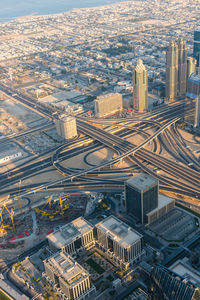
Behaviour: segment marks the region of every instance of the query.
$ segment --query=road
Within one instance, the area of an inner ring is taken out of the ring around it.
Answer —
[[[200,194],[199,179],[199,172],[185,166],[181,166],[178,164],[143,148],[149,141],[166,131],[168,127],[166,121],[163,125],[163,128],[157,130],[154,135],[149,138],[142,144],[138,148],[131,143],[105,130],[98,128],[98,129],[84,120],[77,117],[77,124],[79,129],[85,134],[111,148],[118,154],[118,158],[107,163],[104,163],[98,166],[93,167],[88,170],[73,171],[73,174],[70,170],[71,175],[61,181],[66,183],[70,181],[77,180],[76,178],[84,176],[86,181],[87,174],[98,172],[101,169],[114,163],[127,156],[132,163],[137,165],[144,171],[158,178],[164,186],[174,187],[176,189],[182,190],[198,198]],[[139,123],[144,122],[155,124],[167,119],[172,118],[176,121],[176,117],[182,115],[187,107],[187,105],[192,106],[184,101],[180,101],[180,103],[176,103],[144,115],[141,120],[135,120]],[[35,110],[35,101],[29,97],[24,98],[24,95],[18,93],[13,95],[14,91],[10,90],[1,84],[0,87],[4,92],[13,96],[18,101],[34,110]],[[47,108],[37,102],[37,110],[48,118],[52,119],[53,108]],[[167,174],[177,179],[173,179],[167,175],[163,176],[157,174],[144,164],[144,161],[161,169]],[[61,182],[56,181],[40,185],[35,191],[54,186]],[[59,161],[55,160],[53,156],[52,162],[54,166],[64,174],[66,170],[60,169]],[[39,167],[36,163],[35,169],[39,171]],[[27,192],[32,193],[33,189]],[[132,121],[127,118],[127,122]],[[69,170],[67,170],[67,174],[69,174]],[[168,122],[173,122],[173,120]]]

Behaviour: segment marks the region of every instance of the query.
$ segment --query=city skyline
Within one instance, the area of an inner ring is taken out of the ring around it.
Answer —
[[[200,193],[200,127],[200,77],[198,61],[198,35],[200,7],[198,1],[156,1],[142,0],[102,2],[104,0],[95,0],[96,6],[92,7],[93,1],[78,4],[88,6],[54,14],[34,14],[4,22],[7,14],[0,21],[0,187],[0,298],[10,299],[69,300],[128,300],[132,299],[155,300],[198,300],[200,293],[200,211],[199,207]],[[37,2],[30,5],[11,7],[8,1],[7,6],[23,14],[26,9],[31,9]],[[62,5],[77,6],[75,1]],[[50,2],[46,12],[50,12],[52,7]],[[63,8],[57,3],[56,12]]]

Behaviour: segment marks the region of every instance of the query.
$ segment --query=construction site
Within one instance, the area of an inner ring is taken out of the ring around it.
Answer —
[[[15,257],[45,239],[47,235],[51,233],[61,225],[74,219],[80,216],[84,216],[85,214],[88,201],[92,196],[88,193],[76,194],[52,193],[50,196],[44,195],[33,196],[29,198],[20,198],[16,196],[9,198],[1,199],[2,206],[0,208],[0,245],[2,258],[10,258]]]

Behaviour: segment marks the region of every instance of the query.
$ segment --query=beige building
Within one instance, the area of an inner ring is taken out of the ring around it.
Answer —
[[[166,55],[166,98],[171,101],[175,100],[178,97],[184,97],[186,93],[187,74],[188,70],[189,62],[187,64],[187,49],[185,40],[181,39],[180,38],[177,42],[175,41],[171,41],[168,46],[167,48]],[[191,67],[191,62],[190,65]]]
[[[148,107],[148,80],[147,71],[144,65],[143,66],[143,61],[140,59],[139,59],[136,67],[133,73],[133,107],[136,111],[140,112],[144,112],[147,111]]]
[[[77,135],[77,131],[76,120],[74,117],[63,115],[61,115],[58,120],[57,118],[55,122],[56,124],[56,126],[57,134],[63,138],[67,140],[69,140],[75,138]]]
[[[94,101],[95,107],[95,116],[101,118],[101,117],[105,117],[109,115],[111,115],[117,112],[122,110],[123,106],[123,104],[122,95],[118,93],[112,93],[104,95],[97,97],[98,98]]]
[[[192,57],[188,57],[187,60],[187,79],[189,78],[191,74],[194,74],[195,76],[196,72],[196,67],[197,61],[196,59]]]
[[[146,214],[146,224],[149,225],[153,222],[160,218],[161,217],[166,214],[173,209],[174,209],[175,205],[175,200],[166,196],[159,194],[159,198],[158,205],[155,209]]]
[[[178,91],[178,47],[175,41],[171,41],[168,47],[167,46],[166,59],[166,98],[169,100],[173,100],[177,97]]]
[[[76,300],[74,299],[81,300],[92,299],[94,296],[96,291],[95,287],[91,283],[90,274],[72,258],[65,252],[58,252],[52,256],[44,261],[44,265],[45,271],[43,275],[53,286],[54,290],[58,292],[62,299],[71,300]]]
[[[179,39],[178,42],[178,96],[180,97],[184,97],[186,93],[187,74],[187,52],[186,41],[182,39]]]
[[[55,251],[61,250],[73,256],[76,256],[78,252],[82,250],[83,249],[89,249],[94,246],[95,246],[95,241],[93,229],[93,226],[82,217],[79,217],[71,222],[64,225],[58,230],[55,232],[47,236],[49,245],[52,250]]]
[[[102,250],[110,257],[111,257],[116,264],[121,266],[126,269],[135,262],[140,260],[142,253],[142,235],[137,232],[120,220],[115,217],[111,215],[99,223],[95,225],[97,232],[97,246]]]

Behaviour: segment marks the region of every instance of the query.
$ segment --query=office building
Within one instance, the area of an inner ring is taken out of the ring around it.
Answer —
[[[171,101],[175,100],[178,97],[184,97],[186,93],[187,73],[187,50],[186,43],[183,39],[179,39],[176,43],[176,41],[171,41],[168,46],[167,48],[166,55],[166,98]]]
[[[187,83],[187,97],[195,99],[200,95],[200,75],[190,74],[192,75],[188,78]]]
[[[93,226],[87,221],[82,217],[79,217],[71,222],[64,225],[59,229],[53,233],[52,233],[47,237],[50,248],[54,251],[56,251],[60,250],[64,251],[72,256],[76,256],[78,252],[82,250],[83,249],[89,249],[95,245],[95,242],[93,230]]]
[[[193,53],[193,57],[197,60],[196,69],[196,74],[200,75],[200,28],[194,31],[194,40]]]
[[[137,232],[130,227],[126,224],[114,216],[111,215],[99,223],[95,226],[97,231],[97,246],[103,251],[110,257],[111,257],[116,264],[121,266],[126,269],[131,265],[140,260],[142,253],[142,235]]]
[[[122,110],[123,108],[123,104],[122,95],[118,93],[109,93],[111,94],[102,95],[98,97],[97,98],[94,102],[95,106],[95,116],[101,118],[101,117],[105,117],[109,115],[111,115]]]
[[[195,106],[195,111],[194,126],[196,128],[198,128],[200,123],[200,97],[199,95],[196,99]]]
[[[175,205],[175,200],[169,197],[165,196],[161,194],[159,194],[158,197],[158,206],[154,209],[150,211],[150,212],[146,214],[144,218],[146,226],[147,225],[149,225],[161,217],[166,214],[173,209],[174,209]]]
[[[199,63],[200,49],[200,28],[194,31],[194,39],[193,54],[194,57],[197,61],[199,67]]]
[[[178,42],[178,96],[180,97],[184,97],[186,93],[187,72],[187,52],[186,41],[182,39],[179,39]]]
[[[192,75],[190,74],[194,74],[195,76],[196,72],[196,67],[197,61],[196,59],[192,57],[188,57],[187,60],[187,79]]]
[[[139,112],[143,112],[147,111],[148,107],[148,80],[147,71],[144,65],[143,66],[143,61],[140,59],[139,59],[136,67],[133,73],[133,109]]]
[[[142,173],[138,175],[131,178],[125,182],[125,203],[126,209],[128,213],[136,218],[140,223],[148,225],[150,224],[174,208],[175,204],[175,200],[171,198],[167,197],[163,195],[159,195],[159,183],[157,179],[147,174]]]
[[[150,277],[150,283],[148,284],[149,290],[149,298],[147,299],[154,300],[199,300],[200,298],[200,292],[199,288],[195,287],[192,283],[183,278],[179,275],[171,271],[163,266],[159,265],[160,266],[155,266],[152,270]]]
[[[171,41],[168,46],[167,48],[166,55],[166,98],[171,101],[175,100],[178,94],[178,46],[175,41]]]
[[[126,183],[125,181],[125,197],[126,207],[127,211],[138,219],[141,223],[145,223],[145,215],[151,211],[158,207],[158,196],[159,184],[158,180],[149,175],[142,173],[137,176],[134,176],[130,178]]]
[[[74,299],[81,300],[92,299],[94,296],[96,291],[94,286],[92,285],[89,273],[81,266],[70,257],[67,253],[63,252],[58,252],[52,256],[44,261],[45,272],[43,275],[52,285],[55,290],[60,293],[62,298],[68,300],[76,300]]]
[[[69,140],[75,138],[77,135],[77,131],[76,120],[74,117],[63,115],[61,115],[58,120],[57,118],[55,122],[56,124],[56,126],[57,134],[63,138],[67,140]]]

